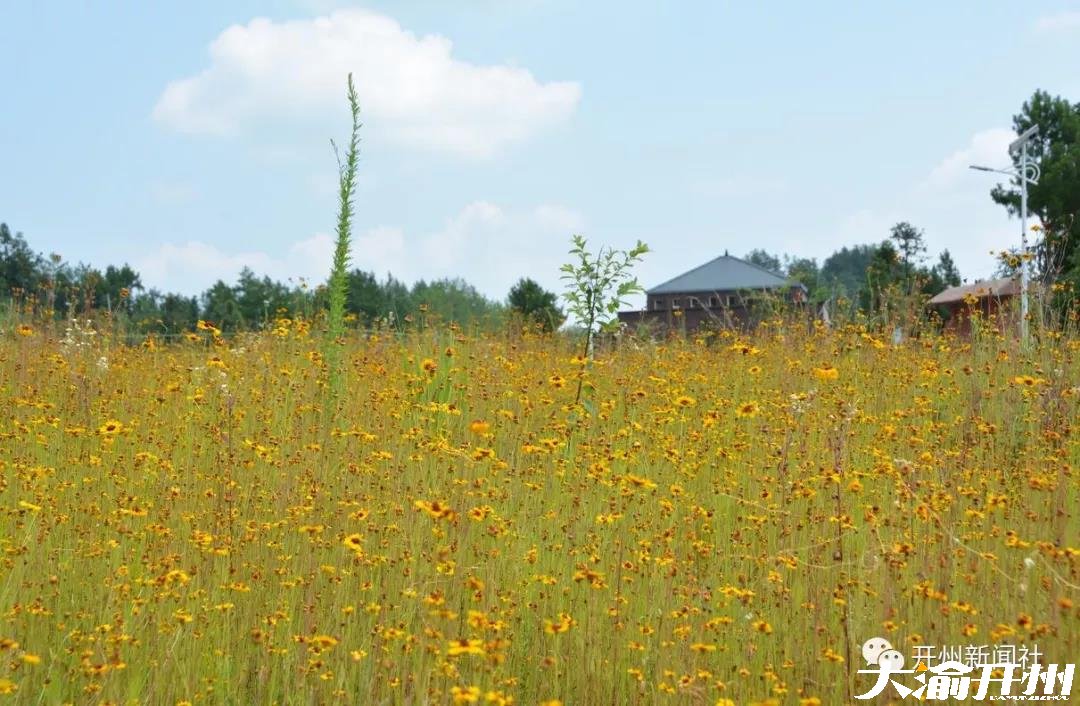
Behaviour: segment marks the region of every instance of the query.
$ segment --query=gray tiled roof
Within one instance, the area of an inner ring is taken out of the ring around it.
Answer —
[[[751,289],[770,289],[801,285],[789,281],[780,275],[735,257],[725,254],[648,290],[647,294],[664,294]]]

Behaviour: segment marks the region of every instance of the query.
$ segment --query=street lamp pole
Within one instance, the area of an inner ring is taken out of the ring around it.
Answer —
[[[970,169],[1005,174],[1016,178],[1020,181],[1021,195],[1020,219],[1021,225],[1021,319],[1020,324],[1021,338],[1025,343],[1028,339],[1029,256],[1027,239],[1028,183],[1038,185],[1040,174],[1039,166],[1030,160],[1028,152],[1028,142],[1038,134],[1039,128],[1037,123],[1025,131],[1009,145],[1010,155],[1020,151],[1020,161],[1018,169],[1008,170],[995,169],[983,166],[971,165]]]

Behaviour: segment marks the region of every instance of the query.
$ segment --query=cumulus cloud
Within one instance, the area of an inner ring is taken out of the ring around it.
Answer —
[[[454,58],[452,41],[439,35],[414,35],[389,17],[365,10],[345,9],[314,19],[276,22],[263,18],[227,28],[209,45],[210,65],[200,73],[168,83],[152,113],[159,122],[182,132],[227,135],[264,121],[310,121],[341,113],[346,74],[353,72],[366,124],[395,141],[408,146],[486,158],[506,145],[569,119],[581,98],[581,86],[574,82],[540,82],[526,69],[509,65],[477,65]]]
[[[951,154],[934,167],[922,185],[923,187],[935,189],[951,188],[970,181],[973,176],[969,170],[969,165],[980,165],[995,168],[1006,168],[1011,164],[1008,153],[1008,145],[1017,137],[1013,131],[1003,128],[993,128],[976,133],[967,145]]]
[[[584,219],[572,209],[558,204],[545,204],[527,209],[508,209],[482,199],[466,205],[431,232],[409,233],[397,226],[379,226],[357,233],[352,246],[352,267],[374,272],[380,280],[388,273],[409,284],[419,279],[461,277],[489,296],[501,300],[519,277],[531,277],[550,289],[559,287],[558,268],[568,247],[569,235],[584,228]],[[333,236],[321,233],[296,242],[277,254],[260,250],[229,252],[200,241],[188,241],[180,244],[168,243],[134,263],[148,286],[191,294],[202,292],[219,278],[232,284],[243,267],[282,281],[304,279],[314,286],[326,278],[333,249]]]

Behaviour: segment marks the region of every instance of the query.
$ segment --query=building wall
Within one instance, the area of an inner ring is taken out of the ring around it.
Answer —
[[[651,295],[647,295],[646,308],[638,311],[619,312],[619,320],[632,328],[644,325],[659,331],[670,330],[692,331],[703,327],[716,329],[729,328],[747,328],[761,318],[757,304],[767,305],[766,298],[781,296],[788,303],[799,303],[805,299],[805,292],[800,288],[795,287],[782,291],[773,290],[756,294],[752,292],[720,291]]]
[[[945,320],[944,326],[946,330],[965,338],[970,337],[972,330],[972,317],[977,312],[982,322],[982,326],[1002,332],[1018,327],[1018,303],[1012,294],[981,298],[972,306],[963,301],[952,302],[940,306],[940,310]]]

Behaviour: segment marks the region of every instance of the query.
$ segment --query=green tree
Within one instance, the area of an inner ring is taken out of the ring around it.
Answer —
[[[508,301],[511,309],[516,312],[526,320],[540,325],[544,330],[549,332],[558,328],[565,320],[565,314],[557,304],[557,295],[544,289],[536,282],[530,278],[521,278],[511,289],[508,296]]]
[[[6,223],[0,223],[0,296],[9,297],[18,294],[30,294],[38,289],[44,278],[44,261],[40,255],[31,250],[22,233],[12,233]]]
[[[933,269],[933,273],[938,279],[941,285],[935,292],[946,287],[960,286],[961,282],[961,275],[949,251],[946,249],[940,253],[938,262]]]
[[[877,245],[863,244],[850,247],[843,247],[829,256],[822,264],[818,280],[820,294],[825,298],[836,296],[844,296],[854,300],[859,299],[867,286],[867,271],[878,250]]]
[[[811,301],[818,301],[820,270],[817,260],[813,258],[788,258],[786,266],[786,276],[790,281],[802,283],[807,289]]]
[[[202,312],[205,319],[213,323],[223,331],[234,331],[243,327],[244,320],[241,314],[235,289],[219,279],[207,290],[202,295]]]
[[[128,313],[132,312],[132,296],[143,288],[140,275],[126,263],[120,267],[108,265],[103,273],[95,273],[92,290],[95,308],[113,311],[122,310]]]
[[[493,328],[501,323],[504,311],[501,305],[485,297],[470,284],[459,278],[428,281],[421,280],[415,283],[410,294],[410,299],[416,306],[425,305],[429,315],[442,321],[453,322],[463,325],[486,324]]]
[[[748,262],[757,266],[775,273],[779,273],[783,271],[782,264],[780,257],[773,255],[762,249],[753,249],[743,258]]]
[[[293,294],[287,286],[266,276],[259,277],[249,268],[245,267],[241,272],[234,290],[236,294],[236,302],[243,326],[249,330],[265,326],[267,322],[275,318],[280,309],[287,315],[293,304]]]
[[[910,292],[913,288],[917,270],[922,261],[926,248],[923,231],[906,222],[899,222],[890,229],[890,237],[896,244],[905,283]]]
[[[1028,155],[1040,168],[1039,183],[1028,185],[1028,211],[1037,221],[1040,231],[1034,239],[1033,249],[1035,277],[1047,283],[1054,282],[1062,286],[1055,300],[1059,310],[1076,301],[1080,293],[1080,170],[1080,103],[1075,104],[1039,89],[1022,105],[1021,112],[1013,116],[1013,126],[1018,134],[1037,124],[1039,128],[1038,135],[1028,143]],[[991,192],[992,199],[1006,208],[1011,215],[1020,214],[1021,194],[1018,181],[1014,179],[1009,185],[998,184]],[[1012,154],[1014,168],[1019,169],[1021,154]]]
[[[905,268],[900,253],[889,239],[879,244],[874,250],[865,272],[866,286],[860,291],[860,307],[867,312],[876,312],[882,310],[885,303],[891,299],[900,284],[907,279]]]
[[[197,297],[186,297],[173,293],[164,295],[160,308],[161,320],[167,332],[176,333],[194,329],[200,316]]]
[[[354,268],[347,276],[347,289],[346,308],[348,312],[354,314],[367,326],[380,317],[386,315],[385,297],[382,289],[373,273]]]

